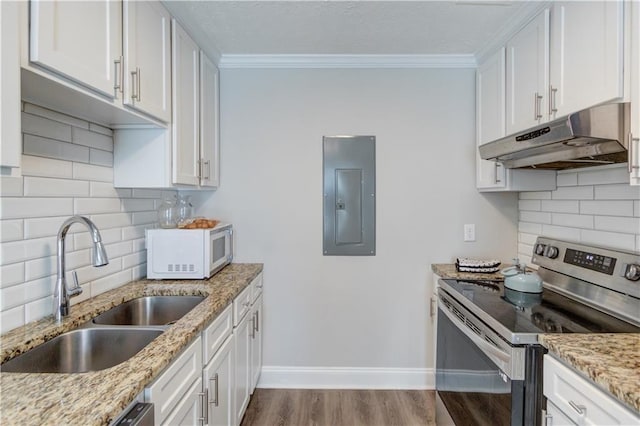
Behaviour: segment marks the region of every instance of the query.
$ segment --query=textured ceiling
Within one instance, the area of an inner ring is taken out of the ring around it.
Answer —
[[[370,54],[393,55],[430,54],[473,54],[484,46],[526,2],[518,1],[473,1],[164,1],[171,12],[181,20],[195,39],[220,54],[242,54],[253,55],[276,54]]]

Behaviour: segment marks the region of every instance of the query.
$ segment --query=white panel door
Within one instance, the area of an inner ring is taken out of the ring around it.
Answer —
[[[624,5],[622,1],[593,1],[589,2],[561,2],[553,4],[551,14],[550,80],[548,109],[545,113],[552,118],[561,117],[588,107],[623,97],[623,67]]]
[[[198,163],[199,157],[199,48],[186,32],[180,26],[174,18],[172,24],[172,94],[173,101],[172,124],[172,175],[174,184],[199,185]]]
[[[15,2],[1,1],[0,6],[0,131],[0,166],[18,168],[21,164],[22,145],[21,122],[20,63],[19,28],[19,4]]]
[[[208,395],[208,424],[212,426],[235,426],[234,413],[235,408],[234,399],[234,379],[235,367],[234,360],[235,356],[234,339],[235,336],[231,335],[220,348],[216,353],[212,360],[203,371],[204,388],[209,390],[205,395]]]
[[[250,370],[251,356],[251,340],[252,326],[251,315],[247,313],[234,330],[235,338],[235,407],[234,417],[236,425],[240,424],[244,413],[248,405],[250,396],[251,376]]]
[[[507,87],[506,91],[507,95],[506,105],[507,111],[506,134],[512,134],[536,125],[547,118],[545,114],[548,84],[549,12],[547,8],[507,42]]]
[[[124,0],[123,8],[124,30],[124,58],[125,70],[123,83],[124,93],[124,103],[165,122],[169,122],[171,118],[171,86],[170,15],[159,1],[140,1]]]
[[[79,1],[73,2],[61,0],[31,0],[30,5],[30,61],[67,77],[112,98],[117,96],[115,87],[119,68],[116,61],[120,60],[122,49],[122,2],[113,0]]]
[[[260,376],[262,367],[262,323],[263,325],[262,316],[263,311],[262,308],[262,296],[261,294],[254,303],[251,313],[253,332],[252,331],[251,348],[251,394],[253,394]]]
[[[505,136],[505,94],[506,50],[503,46],[477,68],[476,85],[477,143],[480,145]],[[479,152],[476,152],[477,159],[476,166],[476,185],[478,189],[489,188],[503,188],[506,184],[505,168],[500,164],[494,161],[484,160],[480,157]]]
[[[203,424],[204,416],[203,417],[202,394],[201,390],[202,386],[202,379],[198,378],[185,394],[180,401],[169,415],[161,424],[168,426],[194,426]]]
[[[640,185],[640,2],[632,2],[630,6],[632,14],[631,37],[631,130],[631,134],[629,137],[629,157],[628,170],[630,174],[630,183],[633,185]]]
[[[215,64],[201,51],[200,58],[200,148],[201,174],[200,185],[207,187],[219,187],[219,71]]]

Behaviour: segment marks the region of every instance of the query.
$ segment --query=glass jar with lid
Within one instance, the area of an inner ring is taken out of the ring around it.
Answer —
[[[176,204],[174,201],[169,198],[165,198],[159,206],[157,210],[158,223],[160,228],[170,229],[176,227],[178,222]]]

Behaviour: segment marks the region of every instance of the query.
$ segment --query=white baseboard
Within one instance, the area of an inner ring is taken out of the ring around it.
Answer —
[[[263,366],[258,384],[260,388],[326,389],[435,389],[435,374],[434,369],[386,368],[355,368],[347,367],[343,368],[301,367]]]

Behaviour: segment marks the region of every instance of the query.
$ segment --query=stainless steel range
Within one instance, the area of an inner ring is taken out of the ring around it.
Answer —
[[[541,411],[545,405],[542,393],[542,359],[545,349],[538,344],[538,335],[549,333],[597,333],[640,332],[640,254],[539,237],[534,247],[533,262],[539,266],[538,273],[543,281],[543,293],[522,293],[505,288],[501,281],[486,281],[441,279],[438,284],[437,356],[436,361],[436,388],[449,413],[457,425],[541,425]]]

